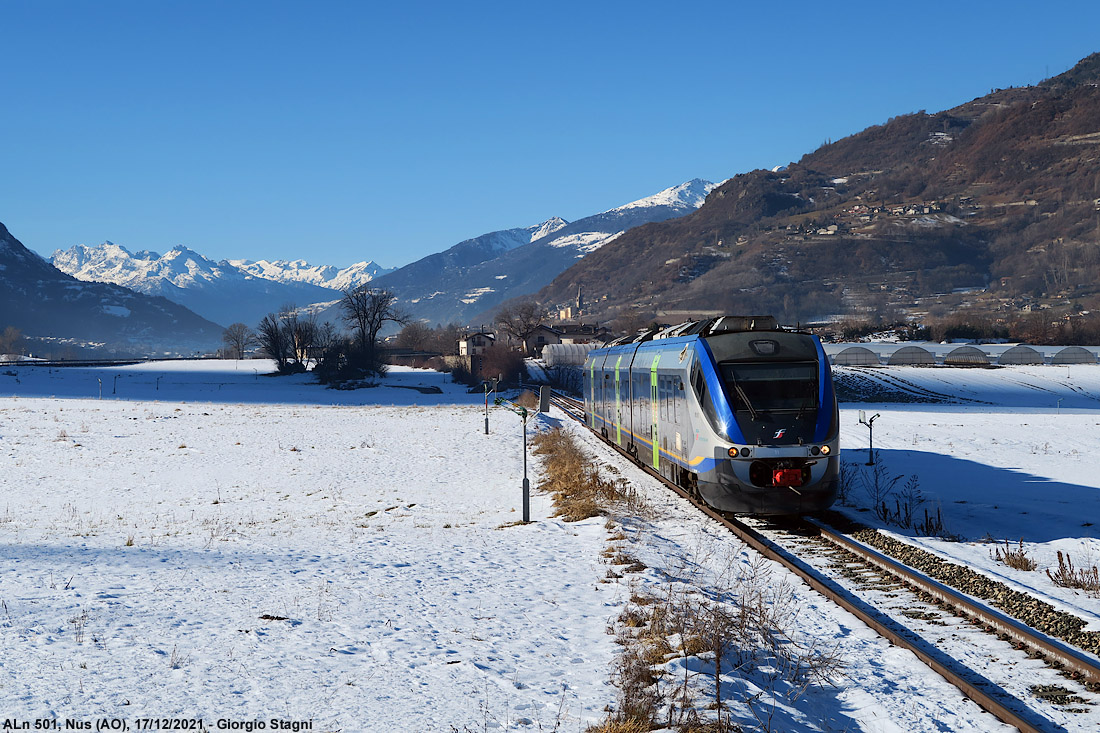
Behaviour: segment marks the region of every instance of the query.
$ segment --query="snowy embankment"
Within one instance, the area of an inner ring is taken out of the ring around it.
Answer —
[[[607,678],[615,647],[606,631],[617,591],[597,582],[606,570],[598,559],[607,533],[600,519],[569,525],[551,519],[543,496],[532,497],[533,524],[518,527],[522,465],[520,420],[498,410],[486,437],[481,395],[469,395],[436,373],[396,369],[383,387],[339,393],[308,384],[308,378],[269,378],[252,373],[256,362],[211,364],[204,361],[97,370],[20,369],[0,374],[0,447],[3,453],[0,576],[0,697],[6,717],[90,720],[94,717],[202,717],[211,729],[217,720],[314,720],[314,730],[480,730],[488,722],[597,721],[615,697]]]

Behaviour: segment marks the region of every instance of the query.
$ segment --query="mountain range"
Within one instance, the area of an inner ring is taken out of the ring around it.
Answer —
[[[392,291],[398,298],[399,306],[414,318],[432,323],[468,322],[479,317],[491,320],[490,310],[508,298],[534,293],[579,258],[595,251],[631,227],[684,215],[700,206],[715,184],[696,179],[631,203],[571,223],[556,217],[535,225],[492,232],[459,243],[396,270],[386,270],[372,262],[361,262],[343,269],[325,265],[315,266],[304,261],[230,260],[215,261],[181,245],[164,254],[143,250],[133,252],[110,241],[94,247],[79,245],[53,253],[51,261],[58,269],[83,281],[115,283],[149,295],[160,295],[222,325],[240,321],[255,326],[263,317],[287,304],[313,308],[320,320],[340,321],[337,302],[343,290],[369,284]]]
[[[773,313],[788,323],[851,314],[880,319],[970,314],[1001,321],[1028,310],[1049,324],[1100,308],[1100,56],[1094,53],[1067,72],[1032,86],[1001,89],[942,112],[905,114],[823,146],[785,167],[742,173],[718,185],[695,179],[642,200],[572,222],[554,218],[537,225],[497,231],[467,240],[389,273],[365,263],[341,270],[293,262],[212,261],[181,247],[166,254],[134,253],[110,244],[55,253],[57,264],[85,277],[120,281],[190,303],[197,311],[249,323],[289,301],[302,305],[335,300],[341,288],[364,282],[394,291],[402,308],[426,323],[485,323],[506,300],[531,296],[550,309],[585,297],[587,319],[670,320],[716,313]],[[13,324],[31,334],[50,329],[108,336],[112,323],[119,341],[150,336],[159,328],[191,340],[213,327],[209,320],[166,309],[167,300],[84,284],[52,268],[3,230],[0,251],[0,327]],[[254,309],[230,318],[229,303]],[[338,320],[331,309],[321,317]]]
[[[360,262],[342,269],[331,266],[312,266],[303,260],[287,261],[212,260],[183,246],[178,246],[163,255],[145,250],[133,252],[110,241],[95,247],[80,245],[53,252],[51,263],[62,271],[84,281],[113,283],[150,295],[159,295],[186,307],[205,318],[224,325],[237,322],[255,325],[266,315],[286,304],[303,305],[340,298],[340,290],[361,286],[385,270],[373,262]]]
[[[175,354],[207,351],[219,347],[222,327],[165,298],[149,296],[112,283],[83,282],[62,272],[38,255],[28,249],[0,222],[0,325],[15,327],[27,335],[50,338],[68,343],[95,343],[106,350],[129,354],[167,352]]]
[[[431,255],[376,279],[373,284],[397,295],[399,306],[415,318],[432,324],[489,322],[494,309],[505,300],[534,293],[579,259],[589,256],[631,228],[682,216],[697,209],[716,184],[695,179],[625,205],[571,222],[556,217],[536,226],[496,232],[461,242],[443,252]]]

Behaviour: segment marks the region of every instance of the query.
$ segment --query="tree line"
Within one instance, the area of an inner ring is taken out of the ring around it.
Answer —
[[[473,383],[479,381],[479,375],[440,358],[429,357],[455,354],[457,342],[470,331],[458,323],[432,326],[413,320],[396,305],[397,299],[391,290],[364,288],[345,291],[339,305],[340,321],[346,328],[345,333],[331,321],[319,322],[315,314],[288,304],[265,316],[255,328],[239,322],[230,325],[223,333],[224,353],[231,358],[242,359],[254,349],[275,361],[277,371],[282,374],[305,372],[309,364],[322,382],[382,375],[387,367],[379,335],[389,322],[403,326],[393,341],[396,347],[424,354],[423,365],[444,370],[454,370],[456,380]],[[480,372],[511,380],[523,374],[528,338],[546,323],[546,311],[531,299],[510,304],[500,310],[493,323],[497,333],[520,346],[516,349],[504,344],[504,338],[479,356]]]
[[[232,323],[223,334],[223,342],[229,355],[241,359],[255,346],[265,356],[274,360],[278,373],[285,374],[305,372],[309,363],[314,363],[314,372],[323,381],[379,376],[385,372],[385,364],[379,346],[379,334],[388,322],[405,324],[409,318],[396,307],[396,298],[390,290],[363,288],[345,290],[339,304],[340,319],[348,329],[344,334],[332,321],[318,322],[316,314],[287,303],[275,313],[268,313],[254,329],[243,323]]]

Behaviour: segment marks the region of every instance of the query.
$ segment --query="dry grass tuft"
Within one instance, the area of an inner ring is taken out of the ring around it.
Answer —
[[[621,479],[617,480],[604,476],[600,468],[590,460],[569,433],[556,429],[537,435],[532,441],[534,454],[547,456],[545,463],[546,476],[538,488],[551,494],[555,505],[555,515],[567,521],[578,521],[606,514],[608,505],[628,499],[630,495]]]
[[[1055,584],[1062,587],[1080,589],[1093,594],[1100,594],[1100,569],[1095,565],[1090,568],[1074,568],[1070,555],[1058,551],[1057,555],[1060,568],[1053,574],[1049,569],[1045,572]]]
[[[999,547],[990,553],[991,558],[998,562],[1019,570],[1034,571],[1038,566],[1038,562],[1028,556],[1021,537],[1017,548],[1012,548],[1006,539],[1003,549]]]
[[[597,726],[591,726],[587,728],[586,733],[646,733],[653,729],[648,721],[640,719],[614,720],[609,719]]]
[[[752,699],[725,700],[722,694],[731,677],[755,677],[758,685],[769,682],[795,698],[812,684],[831,684],[843,666],[836,654],[801,644],[795,637],[799,610],[788,587],[774,582],[767,563],[761,560],[746,568],[737,568],[737,575],[718,579],[718,584],[703,590],[671,581],[661,596],[634,591],[615,626],[621,651],[611,680],[619,690],[618,704],[601,725],[588,728],[587,732],[666,729],[677,733],[730,732],[744,729],[732,719],[731,703],[753,711]],[[770,721],[761,721],[761,730],[773,731]],[[766,680],[752,670],[770,669]]]

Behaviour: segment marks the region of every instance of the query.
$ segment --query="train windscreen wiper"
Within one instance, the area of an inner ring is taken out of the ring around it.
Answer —
[[[801,419],[806,409],[808,408],[816,410],[818,405],[817,406],[816,394],[811,394],[801,401],[796,419]]]
[[[744,390],[738,382],[734,381],[733,384],[734,388],[739,396],[742,400],[749,411],[752,419],[755,422],[758,418],[758,413]]]

